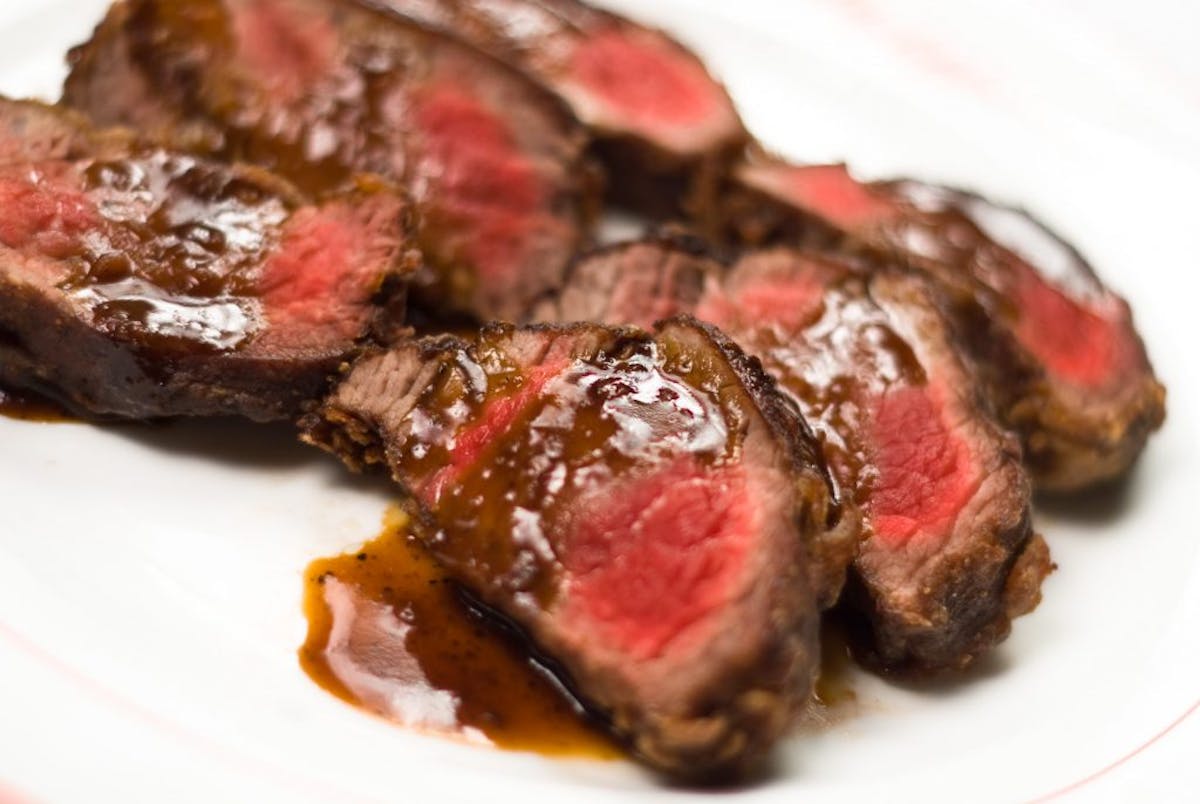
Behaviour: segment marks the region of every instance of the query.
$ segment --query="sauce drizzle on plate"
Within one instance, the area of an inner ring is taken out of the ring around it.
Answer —
[[[392,509],[379,536],[356,552],[317,560],[306,570],[304,608],[309,625],[308,636],[299,653],[301,666],[317,684],[342,699],[408,727],[480,744],[557,756],[612,759],[624,753],[533,657],[522,643],[468,603],[406,529],[406,516]]]

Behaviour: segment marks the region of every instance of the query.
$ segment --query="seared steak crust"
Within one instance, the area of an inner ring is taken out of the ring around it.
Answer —
[[[1030,530],[1030,488],[1016,441],[994,421],[942,312],[940,293],[921,277],[894,270],[873,272],[826,255],[780,249],[746,254],[729,265],[690,240],[661,236],[602,249],[577,263],[558,302],[541,305],[537,312],[551,320],[587,319],[646,326],[657,317],[691,311],[724,327],[750,354],[757,354],[814,428],[844,498],[864,511],[844,606],[858,625],[858,655],[883,671],[912,674],[962,668],[1007,636],[1011,619],[1036,605],[1040,583],[1050,567],[1044,544]]]
[[[402,312],[404,276],[415,267],[406,247],[405,200],[378,180],[362,177],[357,190],[311,205],[289,184],[260,169],[219,164],[137,140],[129,132],[93,130],[76,114],[32,103],[0,101],[0,193],[6,211],[0,234],[0,382],[53,394],[82,415],[145,419],[178,415],[240,415],[261,421],[295,417],[304,402],[318,397],[339,365],[353,356],[381,322]]]
[[[330,450],[356,469],[385,468],[403,489],[421,537],[448,570],[476,597],[523,630],[585,703],[603,715],[642,760],[675,777],[702,778],[746,772],[781,735],[810,692],[817,667],[815,584],[810,547],[841,520],[823,464],[797,411],[777,396],[773,381],[728,340],[692,319],[665,322],[655,334],[593,325],[486,328],[474,341],[447,337],[414,341],[360,359],[323,406],[302,421],[306,440]]]
[[[1074,491],[1117,478],[1128,470],[1165,417],[1165,390],[1155,377],[1127,303],[1104,285],[1078,252],[1025,213],[996,205],[972,194],[908,180],[871,183],[857,182],[842,165],[798,166],[758,156],[737,170],[720,228],[725,236],[744,243],[788,242],[836,248],[884,264],[901,261],[933,277],[947,294],[956,326],[979,366],[1001,420],[1022,437],[1026,461],[1039,488],[1054,492]]]
[[[562,100],[588,126],[593,138],[593,150],[608,169],[607,191],[614,202],[649,216],[665,218],[682,214],[705,215],[715,206],[723,177],[750,139],[727,92],[692,52],[666,34],[576,0],[460,0],[432,3],[421,0],[368,0],[373,5],[447,31],[503,61],[516,66]]]
[[[559,101],[510,68],[446,36],[356,0],[200,0],[184,4],[161,0],[126,0],[115,5],[90,42],[74,50],[64,101],[104,123],[138,125],[212,154],[270,167],[314,195],[341,187],[357,172],[373,172],[405,185],[418,211],[418,240],[427,264],[420,276],[417,299],[435,311],[471,314],[482,320],[517,318],[538,294],[557,285],[568,259],[589,238],[598,184],[586,150],[586,134]]]

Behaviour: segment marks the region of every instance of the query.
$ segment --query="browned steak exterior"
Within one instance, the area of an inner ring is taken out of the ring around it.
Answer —
[[[953,300],[957,324],[983,372],[1002,421],[1022,435],[1027,463],[1039,487],[1051,491],[1071,491],[1118,477],[1128,470],[1164,417],[1164,390],[1155,377],[1126,302],[1104,286],[1078,253],[1022,212],[996,206],[976,196],[912,181],[861,183],[841,165],[799,166],[762,158],[741,167],[730,195],[724,228],[742,242],[786,241],[835,246],[887,262],[902,260],[936,278]]]
[[[319,397],[338,366],[355,355],[387,303],[400,307],[401,276],[414,262],[405,256],[404,200],[376,181],[317,205],[308,205],[290,185],[257,168],[231,167],[137,141],[122,131],[95,132],[74,114],[32,103],[0,101],[0,208],[0,383],[53,393],[81,413],[106,417],[146,418],[177,415],[240,415],[260,420],[295,417],[303,402]]]
[[[167,131],[174,140],[218,155],[269,167],[313,194],[344,186],[357,172],[373,172],[406,185],[419,212],[419,244],[430,269],[422,277],[421,300],[438,309],[469,313],[483,319],[517,317],[535,295],[557,285],[568,259],[589,235],[595,180],[584,153],[587,134],[556,99],[512,69],[452,39],[353,0],[127,0],[114,6],[90,43],[74,50],[64,101],[101,121]]]
[[[666,34],[574,0],[454,0],[443,2],[421,0],[367,0],[376,5],[452,32],[480,49],[517,66],[563,100],[592,131],[596,151],[609,170],[608,192],[617,203],[653,217],[670,217],[686,212],[699,215],[714,207],[721,180],[749,138],[727,92],[692,52]]]
[[[662,324],[656,335],[595,325],[487,328],[472,342],[449,338],[415,341],[360,360],[320,410],[303,421],[307,440],[331,450],[356,469],[384,465],[407,493],[420,538],[471,593],[522,629],[587,705],[602,714],[645,762],[676,777],[704,778],[746,771],[763,757],[810,694],[818,662],[813,572],[808,547],[841,518],[815,443],[794,408],[783,400],[758,366],[712,329],[685,318]]]
[[[888,671],[914,673],[961,668],[1008,635],[1011,618],[1034,607],[1050,561],[1044,543],[1030,531],[1030,490],[1015,441],[996,424],[974,390],[975,378],[959,354],[930,284],[916,276],[893,271],[870,274],[833,258],[781,249],[748,254],[727,269],[692,243],[667,238],[611,247],[577,264],[560,299],[538,309],[549,320],[588,319],[645,326],[657,317],[689,311],[724,328],[773,374],[815,430],[843,494],[863,511],[862,533],[844,606],[862,628],[859,651],[872,663]]]

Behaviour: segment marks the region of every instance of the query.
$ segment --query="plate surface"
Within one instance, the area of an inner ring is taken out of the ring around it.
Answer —
[[[773,147],[802,159],[848,158],[866,174],[910,173],[975,188],[1033,209],[1079,244],[1111,283],[1128,296],[1168,394],[1169,419],[1125,489],[1081,500],[1039,505],[1037,520],[1061,568],[1046,583],[1044,602],[982,670],[963,683],[911,689],[859,678],[859,712],[816,733],[798,735],[782,748],[776,777],[732,797],[758,802],[879,800],[1014,801],[1062,793],[1083,799],[1182,800],[1197,789],[1200,703],[1200,575],[1195,502],[1200,486],[1200,375],[1195,366],[1197,188],[1200,176],[1200,70],[1172,31],[1200,29],[1200,19],[1156,19],[1139,4],[1139,25],[1127,24],[1118,5],[1097,11],[1078,1],[943,4],[816,0],[806,3],[623,2],[616,4],[669,28],[697,47],[728,82],[751,127]],[[347,707],[311,684],[299,668],[301,573],[311,559],[352,547],[378,532],[387,491],[358,485],[328,459],[293,442],[287,429],[216,423],[113,427],[0,421],[0,799],[163,801],[686,801],[706,795],[662,788],[627,763],[566,762],[476,748],[409,733]],[[83,39],[104,11],[105,0],[8,0],[0,11],[0,92],[56,97],[66,47]]]

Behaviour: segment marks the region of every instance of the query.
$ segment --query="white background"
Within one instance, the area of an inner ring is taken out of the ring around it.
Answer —
[[[978,676],[959,686],[901,689],[862,679],[862,712],[822,733],[799,736],[783,748],[778,778],[729,797],[749,801],[1019,801],[1036,799],[1102,774],[1067,795],[1070,800],[1195,800],[1199,786],[1200,712],[1116,767],[1103,771],[1161,734],[1200,700],[1200,576],[1195,501],[1200,491],[1196,313],[1200,168],[1200,4],[1189,2],[807,0],[803,2],[622,2],[616,5],[670,28],[695,45],[728,82],[751,127],[774,148],[804,159],[846,158],[867,175],[909,173],[971,187],[1029,207],[1077,242],[1111,283],[1129,297],[1157,368],[1169,389],[1169,419],[1125,493],[1041,508],[1038,520],[1062,568],[1047,582],[1045,602]],[[706,796],[660,788],[631,766],[566,763],[463,747],[402,732],[343,705],[311,686],[297,666],[301,572],[311,558],[353,546],[377,531],[386,493],[348,482],[334,464],[291,443],[286,431],[202,424],[107,429],[0,421],[0,799],[99,800],[541,801],[684,800]],[[103,0],[7,0],[0,9],[0,91],[56,95],[66,46],[82,39],[105,7]]]

